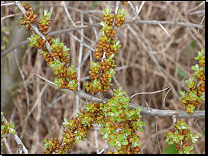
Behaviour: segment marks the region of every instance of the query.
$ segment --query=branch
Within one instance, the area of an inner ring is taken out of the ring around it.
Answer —
[[[145,21],[141,20],[139,21],[127,21],[124,23],[133,23],[138,25],[139,24],[150,24],[154,25],[163,24],[174,25],[178,25],[188,27],[196,27],[196,28],[204,30],[205,29],[205,25],[201,25],[201,26],[197,24],[191,23],[186,23],[174,21],[154,21],[156,20],[150,21]]]
[[[196,112],[192,114],[188,114],[184,111],[168,110],[161,110],[150,108],[144,107],[137,104],[133,102],[130,102],[130,108],[133,109],[138,109],[136,108],[141,107],[142,109],[140,113],[143,114],[151,116],[163,118],[166,117],[170,117],[174,114],[177,114],[177,118],[205,118],[205,111],[194,111]],[[109,101],[111,99],[105,99],[107,98],[101,99],[96,97],[92,95],[86,93],[82,91],[76,91],[74,93],[83,98],[96,102],[101,103],[105,103]],[[66,92],[72,92],[72,91],[65,89],[60,89]]]
[[[205,27],[204,25],[200,25],[191,23],[187,23],[172,21],[145,21],[142,20],[138,21],[135,22],[133,21],[128,21],[124,23],[133,23],[138,25],[139,24],[150,24],[155,25],[164,24],[175,25],[179,25],[189,27],[195,27],[199,29],[203,29],[204,31]],[[62,33],[67,33],[71,31],[75,31],[81,29],[86,29],[96,27],[100,27],[102,26],[98,23],[94,23],[96,24],[92,24],[84,26],[83,26],[67,29],[62,30],[49,33],[48,36],[56,35]],[[21,46],[29,43],[30,42],[26,40],[19,44],[14,47],[11,47],[6,50],[5,51],[1,53],[1,57],[5,56],[7,54],[17,48]]]

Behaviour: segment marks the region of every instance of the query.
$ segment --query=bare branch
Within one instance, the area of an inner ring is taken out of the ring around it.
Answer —
[[[133,23],[138,25],[139,24],[147,24],[158,25],[159,23],[162,24],[175,25],[179,25],[189,27],[194,27],[204,30],[205,28],[205,26],[203,25],[201,26],[197,24],[190,23],[186,23],[174,21],[153,21],[155,20],[151,21],[145,21],[139,20],[141,21],[134,21],[136,22],[132,21],[128,21],[124,23]]]
[[[145,92],[137,93],[131,96],[131,98],[135,96],[135,95],[142,94],[153,94],[164,91],[165,90],[171,87],[169,86],[166,88],[158,91],[152,92]]]

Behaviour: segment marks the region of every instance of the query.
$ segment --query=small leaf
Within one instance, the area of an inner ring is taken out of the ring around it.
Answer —
[[[116,142],[114,141],[112,141],[110,142],[109,143],[110,146],[115,146],[116,144]]]

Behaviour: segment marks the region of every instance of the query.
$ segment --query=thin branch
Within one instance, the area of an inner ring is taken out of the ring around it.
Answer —
[[[162,153],[161,148],[158,136],[157,125],[160,119],[159,117],[156,122],[156,134],[158,143],[158,147],[160,152],[161,155]]]
[[[4,136],[3,140],[5,144],[7,151],[8,149],[8,154],[13,154],[9,145],[5,137]]]
[[[40,95],[39,93],[37,99],[35,103],[28,114],[28,116],[30,116],[34,110],[40,100],[42,95],[43,95],[43,93],[45,90],[47,86],[47,84],[45,84],[40,93]]]
[[[164,91],[165,90],[171,87],[169,85],[167,88],[160,90],[152,92],[143,92],[137,93],[131,96],[131,98],[139,94],[153,94]]]
[[[195,27],[203,30],[205,29],[205,25],[200,26],[200,25],[192,23],[186,23],[174,21],[155,21],[157,20],[149,21],[145,21],[139,20],[141,21],[127,21],[124,23],[133,23],[138,25],[139,24],[147,24],[158,25],[159,23],[162,24],[174,25],[178,25],[188,27]]]
[[[158,23],[158,24],[165,32],[168,36],[172,39],[170,35],[167,31],[162,24]]]
[[[3,20],[7,18],[9,18],[15,16],[22,15],[23,14],[27,14],[25,13],[20,13],[16,14],[13,14],[2,17],[1,20]],[[27,11],[27,13],[28,13],[28,12]]]
[[[200,21],[200,25],[201,27],[203,20],[204,22],[205,16],[205,15],[204,15],[201,22]],[[197,37],[198,39],[199,28],[198,29],[197,33]]]
[[[134,15],[133,20],[135,20],[140,12],[145,2],[146,1],[142,1],[142,3],[139,9],[138,8],[136,5],[136,12],[137,12],[135,16]]]
[[[10,2],[12,3],[1,3],[1,8],[3,6],[16,5],[15,2]]]
[[[163,101],[163,105],[162,105],[164,109],[169,109],[167,108],[166,108],[165,104],[165,100],[167,95],[171,89],[170,87],[169,89],[165,95]]]
[[[196,27],[196,28],[204,30],[205,28],[205,26],[204,25],[200,25],[191,23],[187,23],[172,21],[145,21],[142,20],[138,21],[128,21],[124,23],[133,23],[138,25],[139,24],[149,24],[158,25],[158,23],[163,24],[175,25],[179,25],[189,27]],[[82,27],[79,27],[67,29],[62,30],[49,33],[48,36],[51,36],[64,33],[67,33],[71,31],[74,31],[82,29],[86,29],[96,27],[100,27],[102,26],[98,23],[94,24],[90,24]],[[1,53],[1,57],[5,56],[7,54],[17,48],[23,46],[21,45],[25,45],[29,43],[30,42],[26,40],[22,42],[14,47],[13,46],[9,48],[3,52]]]
[[[78,73],[77,71],[78,78],[77,76],[78,83],[77,81],[78,86],[78,90],[80,90],[80,86],[81,82],[80,84],[81,70],[81,66],[82,60],[83,50],[84,36],[83,38],[84,34],[84,29],[81,29],[81,35],[80,50],[79,55],[78,68]],[[79,113],[79,97],[77,94],[76,99],[76,112]],[[81,26],[83,26],[83,13],[82,12],[80,16],[82,23],[81,21]]]
[[[206,2],[204,0],[203,2],[198,5],[198,6],[187,11],[188,12],[190,12],[198,8]]]

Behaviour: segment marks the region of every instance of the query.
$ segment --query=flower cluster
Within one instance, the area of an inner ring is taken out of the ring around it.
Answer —
[[[48,28],[49,28],[51,19],[49,19],[51,13],[46,10],[44,10],[44,15],[41,15],[42,17],[38,23],[38,28],[40,32],[44,35],[45,35],[46,40],[39,36],[34,34],[29,38],[28,39],[29,42],[31,47],[35,47],[39,49],[42,49],[39,53],[44,56],[44,60],[54,69],[54,73],[56,74],[57,78],[55,78],[54,84],[58,86],[60,88],[69,89],[75,91],[76,91],[78,87],[77,82],[78,82],[77,77],[77,70],[74,69],[74,65],[71,65],[71,67],[66,67],[69,62],[68,55],[70,55],[66,52],[70,49],[63,45],[63,43],[60,43],[60,39],[59,38],[55,39],[50,37],[46,35]],[[30,12],[26,14],[27,17],[22,16],[23,24],[21,25],[26,25],[26,28],[31,29],[30,23],[34,23],[34,22],[37,17],[37,15],[35,15],[34,16],[32,7],[30,6],[26,3],[22,2],[22,4],[27,11],[29,11]],[[47,41],[50,45],[49,51],[45,45]]]
[[[113,25],[114,19],[116,22],[115,26],[121,26],[125,20],[124,16],[128,13],[124,13],[124,9],[120,10],[118,8],[119,14],[114,16],[110,13],[112,9],[104,9],[105,15],[103,15],[104,17],[100,24],[104,27],[100,30],[101,37],[98,39],[99,41],[95,51],[96,59],[100,59],[100,63],[92,63],[91,69],[90,73],[91,83],[87,82],[84,85],[88,93],[89,90],[93,95],[96,92],[100,91],[100,92],[104,91],[106,92],[109,88],[111,80],[116,72],[113,69],[115,56],[118,52],[117,53],[117,48],[121,47],[121,45],[119,45],[119,40],[116,44],[115,41],[115,34],[117,33],[116,29],[113,29]]]
[[[194,58],[197,60],[199,60],[199,66],[197,63],[196,65],[191,67],[195,72],[193,75],[190,79],[185,81],[187,83],[188,87],[187,86],[188,91],[187,92],[183,91],[185,92],[180,91],[180,94],[183,96],[178,99],[181,99],[181,104],[182,106],[186,106],[185,109],[187,113],[194,113],[196,110],[196,106],[200,105],[203,99],[204,101],[205,99],[203,96],[204,91],[205,93],[205,62],[204,49],[202,49],[201,52],[198,52],[198,56]],[[194,80],[194,76],[195,76],[197,81],[196,83]],[[197,82],[199,82],[201,83],[197,84]]]
[[[193,146],[190,146],[190,140],[193,143],[195,143],[199,137],[199,135],[197,134],[194,136],[193,137],[192,130],[189,131],[188,128],[189,128],[186,124],[186,122],[181,121],[177,121],[179,122],[175,123],[174,128],[170,129],[169,131],[165,133],[166,138],[167,136],[166,143],[167,141],[170,145],[175,143],[176,145],[176,149],[179,153],[180,154],[194,154],[191,151],[193,150]]]

